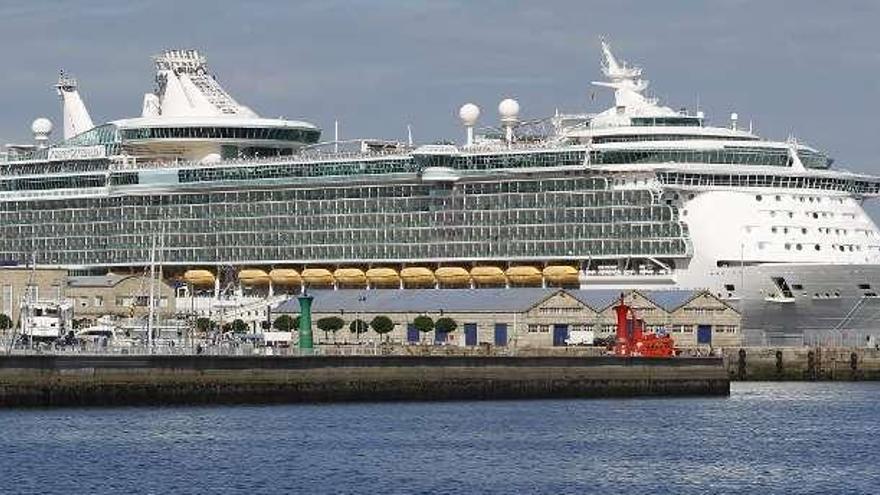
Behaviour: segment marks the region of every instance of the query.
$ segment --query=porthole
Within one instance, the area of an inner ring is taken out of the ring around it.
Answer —
[[[816,251],[820,251],[820,246],[821,245],[817,244],[814,247],[814,248]]]
[[[775,226],[771,228],[771,232],[773,233],[777,233],[777,226],[776,228]]]
[[[796,244],[796,249],[800,251],[801,249],[802,251],[802,245],[800,244]]]
[[[807,228],[802,228],[801,230],[802,234],[807,234]]]
[[[757,195],[756,194],[755,199],[758,201],[762,201],[762,195]]]

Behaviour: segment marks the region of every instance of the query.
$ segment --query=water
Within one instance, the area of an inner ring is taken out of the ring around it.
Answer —
[[[734,384],[731,398],[534,401],[277,406],[57,409],[0,411],[0,493],[68,494],[81,493],[204,493],[227,494],[276,493],[504,493],[628,493],[700,494],[705,493],[880,493],[880,441],[877,408],[880,383],[815,383]]]

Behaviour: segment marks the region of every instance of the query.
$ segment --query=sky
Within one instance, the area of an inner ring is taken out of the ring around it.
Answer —
[[[0,142],[30,142],[30,121],[42,115],[56,123],[55,138],[60,137],[60,103],[52,88],[60,68],[77,77],[82,95],[95,123],[139,115],[144,93],[152,90],[152,56],[165,48],[197,48],[204,51],[215,75],[235,98],[265,116],[307,120],[320,126],[330,138],[334,120],[340,121],[341,138],[370,137],[404,140],[408,124],[417,143],[464,139],[456,111],[465,101],[482,107],[481,125],[497,125],[497,103],[506,96],[519,99],[523,118],[541,118],[559,110],[572,112],[599,111],[611,104],[610,91],[588,84],[600,77],[599,37],[610,39],[619,57],[642,67],[653,94],[670,107],[701,108],[713,123],[726,125],[731,111],[767,138],[784,139],[791,135],[833,155],[839,168],[880,174],[880,35],[876,34],[880,13],[879,1],[666,1],[504,0],[460,1],[424,0],[210,1],[0,1],[0,49],[7,67],[0,78]]]

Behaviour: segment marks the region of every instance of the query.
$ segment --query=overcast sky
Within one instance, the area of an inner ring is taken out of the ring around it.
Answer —
[[[524,118],[548,116],[557,108],[568,111],[604,110],[611,98],[606,89],[590,89],[589,82],[599,77],[599,35],[607,35],[621,58],[642,66],[655,95],[674,108],[700,106],[714,123],[726,123],[731,110],[738,112],[743,123],[752,120],[762,136],[784,139],[791,134],[836,156],[838,166],[880,174],[880,2],[872,1],[620,1],[447,1],[389,0],[243,1],[1,1],[0,6],[0,44],[5,65],[0,81],[0,140],[28,142],[30,122],[37,116],[49,116],[60,130],[60,105],[51,87],[61,67],[75,76],[95,123],[140,114],[143,93],[151,89],[153,73],[150,56],[165,48],[198,48],[205,51],[216,76],[238,100],[267,117],[299,118],[319,124],[329,138],[334,118],[340,120],[343,137],[404,138],[409,123],[418,142],[463,138],[456,114],[459,105],[470,100],[482,106],[484,126],[497,123],[497,101],[511,95],[520,101]]]

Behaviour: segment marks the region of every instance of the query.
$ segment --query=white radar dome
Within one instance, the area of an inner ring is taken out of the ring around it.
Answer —
[[[508,98],[501,101],[498,107],[498,110],[503,120],[515,120],[518,115],[520,110],[520,106],[518,102],[514,99]]]
[[[478,119],[480,114],[480,110],[478,106],[472,103],[466,103],[460,108],[459,112],[459,116],[463,123],[467,126],[471,126],[475,125]]]
[[[51,133],[53,129],[53,124],[49,119],[40,117],[36,119],[32,122],[31,129],[34,134],[47,135]]]

